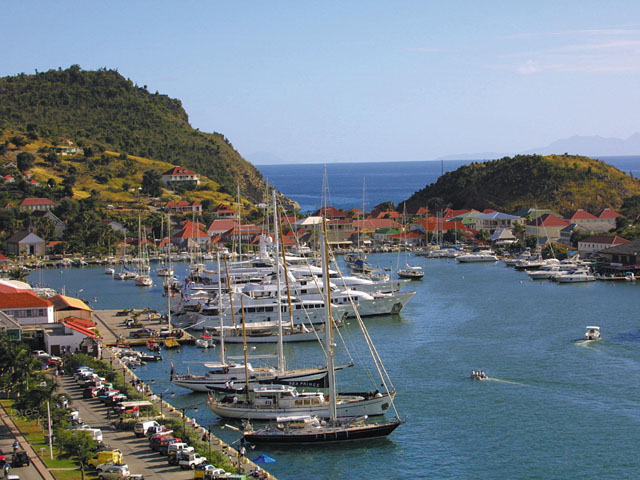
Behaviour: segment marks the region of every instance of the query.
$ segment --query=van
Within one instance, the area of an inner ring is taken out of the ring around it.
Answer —
[[[97,456],[87,462],[91,466],[95,467],[99,465],[104,464],[111,463],[115,465],[121,465],[123,457],[121,451],[115,448],[114,450],[98,452]]]
[[[133,433],[135,433],[137,437],[144,437],[147,433],[148,430],[152,427],[158,427],[161,425],[154,420],[148,420],[150,421],[136,423],[133,429]]]

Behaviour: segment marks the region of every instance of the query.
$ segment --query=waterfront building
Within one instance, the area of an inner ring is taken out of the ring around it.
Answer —
[[[640,239],[636,239],[628,242],[610,247],[599,251],[599,256],[609,263],[615,263],[627,266],[631,266],[640,265]]]
[[[55,237],[60,239],[66,229],[66,223],[56,216],[52,211],[48,210],[36,210],[32,212],[31,216],[37,218],[45,218],[51,221],[54,225]]]
[[[486,231],[492,234],[499,229],[512,229],[517,224],[522,223],[522,218],[517,216],[495,211],[491,212],[488,212],[478,216],[475,219],[476,230],[481,231],[481,230]]]
[[[560,231],[571,223],[567,220],[547,213],[527,223],[525,227],[525,234],[528,236],[534,236],[540,238],[545,238],[553,242],[557,242],[560,238]]]
[[[578,251],[581,258],[587,258],[593,256],[593,254],[612,247],[629,243],[629,240],[616,236],[597,235],[588,237],[578,242]]]
[[[48,299],[54,304],[55,318],[57,322],[64,320],[71,317],[87,321],[93,326],[92,315],[93,309],[86,304],[86,303],[79,299],[62,295],[57,295]]]
[[[213,213],[215,214],[217,218],[222,219],[230,219],[235,217],[236,216],[236,212],[229,207],[229,206],[225,204],[221,204],[219,205],[213,209]]]

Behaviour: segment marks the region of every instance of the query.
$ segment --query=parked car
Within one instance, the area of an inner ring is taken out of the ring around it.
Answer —
[[[148,431],[151,427],[157,427],[161,425],[156,421],[147,421],[145,422],[137,422],[134,427],[134,432],[136,436],[141,437],[146,435]]]
[[[26,451],[20,450],[14,452],[12,457],[11,464],[11,468],[26,466],[30,466],[30,459]]]
[[[149,328],[143,328],[130,333],[131,338],[146,338],[151,337],[156,335],[158,333],[154,330]]]
[[[128,478],[130,478],[131,475],[128,468],[128,465],[114,465],[106,468],[103,472],[98,475],[98,480],[118,480]]]
[[[2,450],[1,448],[0,450],[0,467],[4,466],[4,463],[5,465],[7,459]]]
[[[213,465],[209,464],[203,464],[196,466],[194,473],[194,479],[199,479],[210,480],[224,477],[227,472],[223,469],[218,468]]]
[[[203,457],[196,453],[188,453],[188,456],[181,456],[181,459],[179,461],[179,465],[181,469],[195,469],[195,467],[201,464],[206,464],[207,460],[206,457]]]
[[[163,434],[169,434],[173,432],[173,430],[169,429],[163,425],[158,424],[153,426],[149,426],[146,431],[145,435],[150,439],[155,435],[162,433]]]

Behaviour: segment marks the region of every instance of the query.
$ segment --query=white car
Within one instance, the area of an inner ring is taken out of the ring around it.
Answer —
[[[108,467],[102,472],[98,476],[98,480],[118,480],[122,479],[129,478],[131,474],[130,473],[127,465],[113,465]]]
[[[96,467],[96,473],[99,474],[105,471],[110,467],[114,466],[116,465],[112,462],[108,462],[108,463],[101,464],[97,466]]]

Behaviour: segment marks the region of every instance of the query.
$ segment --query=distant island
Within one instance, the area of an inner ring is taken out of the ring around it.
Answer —
[[[510,156],[514,153],[525,155],[529,154],[550,155],[556,154],[561,155],[565,153],[584,155],[592,157],[621,156],[640,155],[640,133],[635,133],[626,139],[614,138],[610,138],[599,136],[574,136],[557,140],[546,146],[529,149],[518,152],[508,153],[485,152],[481,153],[468,153],[448,155],[439,157],[435,160],[492,160]]]

